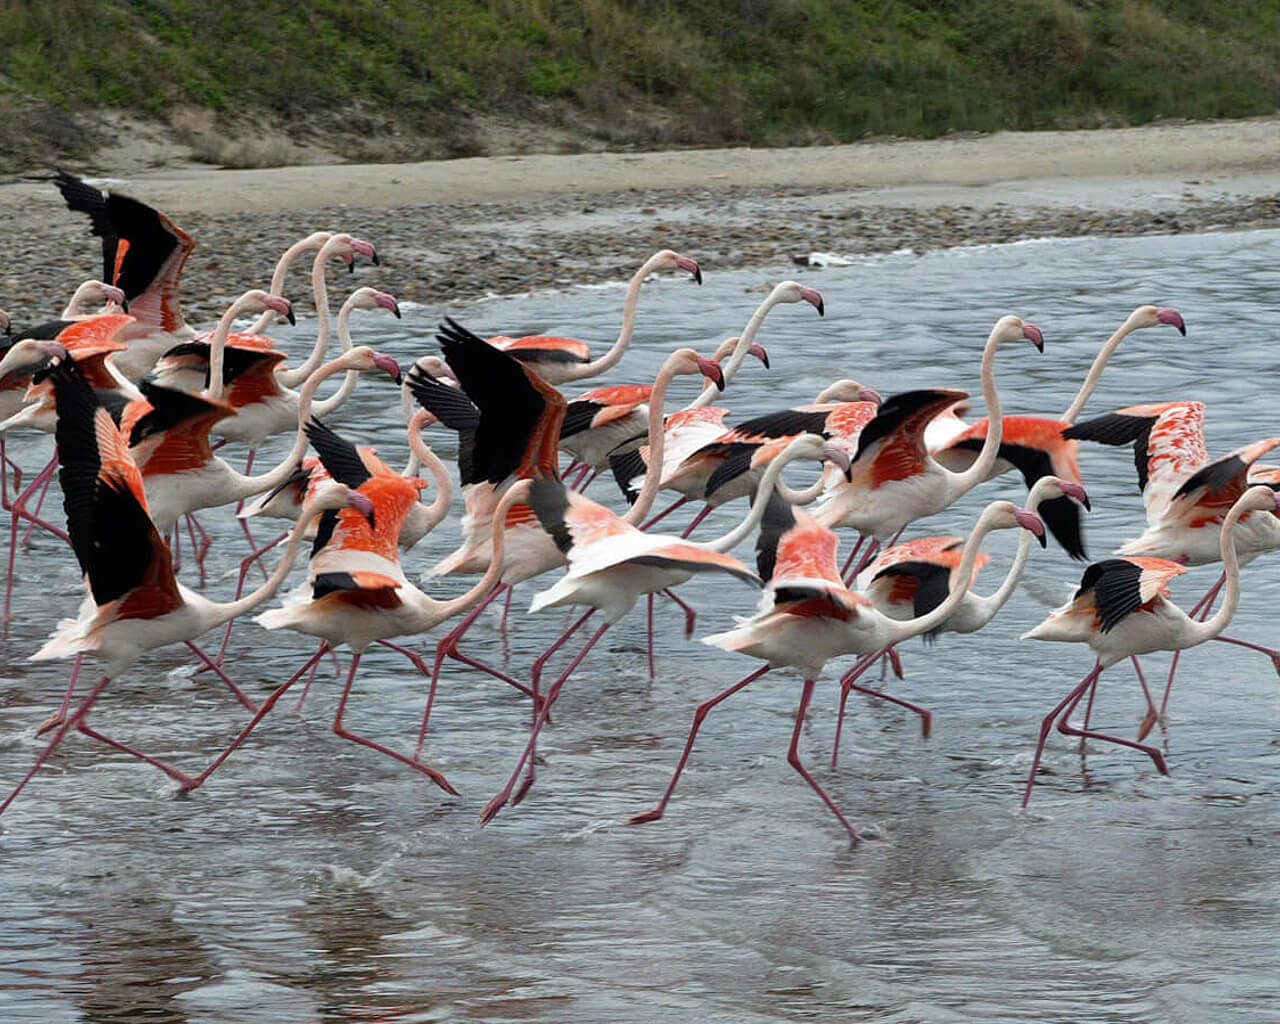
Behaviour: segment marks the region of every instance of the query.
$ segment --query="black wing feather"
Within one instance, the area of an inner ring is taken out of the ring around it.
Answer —
[[[1092,589],[1100,620],[1100,632],[1108,632],[1127,616],[1141,607],[1140,578],[1143,572],[1139,566],[1125,559],[1109,559],[1089,565],[1074,598],[1079,599]]]
[[[460,387],[452,387],[442,383],[416,365],[410,370],[407,380],[411,393],[422,407],[435,416],[441,424],[459,433],[458,456],[460,479],[463,486],[478,482],[475,461],[475,434],[481,420],[481,413]]]
[[[1143,417],[1117,413],[1111,413],[1089,420],[1080,422],[1062,431],[1063,438],[1070,440],[1087,440],[1113,446],[1121,446],[1134,442],[1135,467],[1137,471],[1140,491],[1145,489],[1148,481],[1148,445],[1150,433],[1157,417]]]
[[[570,504],[567,488],[560,480],[540,475],[532,479],[528,500],[544,530],[551,536],[562,553],[567,554],[573,546],[572,535],[565,521],[565,516]]]
[[[646,465],[644,459],[638,450],[628,452],[609,455],[609,463],[615,480],[623,494],[629,504],[634,504],[639,495],[639,491],[632,485],[632,481],[646,472]]]
[[[138,386],[153,408],[136,422],[131,430],[128,442],[131,448],[157,433],[161,433],[184,421],[206,414],[219,407],[201,396],[144,381]]]
[[[322,422],[313,417],[305,428],[308,439],[317,452],[322,464],[333,479],[353,489],[358,488],[371,478],[372,474],[368,470],[355,447]]]
[[[752,458],[758,449],[756,445],[731,443],[716,446],[719,450],[727,451],[726,456],[708,478],[704,491],[704,499],[709,500],[718,489],[750,470]]]
[[[119,237],[129,240],[129,247],[122,262],[118,280],[112,282],[123,290],[127,300],[131,301],[146,292],[158,276],[164,264],[179,244],[179,240],[165,225],[158,212],[146,204],[126,196],[111,194],[106,197],[106,211]]]
[[[776,566],[778,545],[782,537],[795,526],[796,522],[793,506],[779,495],[775,489],[770,495],[763,514],[756,546],[757,558],[757,572],[761,579],[766,582],[772,579]]]
[[[103,271],[101,277],[102,282],[112,283],[119,237],[108,211],[106,197],[101,191],[66,171],[58,170],[53,179],[70,211],[88,214],[91,225],[91,234],[100,238],[102,242]]]
[[[921,389],[892,395],[881,404],[877,415],[861,430],[855,461],[860,458],[868,448],[892,433],[923,408],[936,403],[939,414],[949,404],[957,400],[955,394],[931,389]]]

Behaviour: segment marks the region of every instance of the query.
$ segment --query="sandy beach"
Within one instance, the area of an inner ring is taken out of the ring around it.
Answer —
[[[118,154],[105,153],[96,177],[169,213],[199,239],[184,281],[184,299],[193,311],[208,312],[244,288],[265,282],[277,253],[298,236],[321,227],[347,230],[376,242],[385,265],[356,275],[407,300],[442,302],[626,277],[653,248],[672,247],[696,257],[707,270],[805,261],[810,253],[862,253],[1013,241],[1032,237],[1169,233],[1280,225],[1280,118],[1091,131],[1018,133],[777,150],[748,149],[494,157],[410,164],[303,166],[248,171],[172,165],[137,172]],[[0,215],[18,252],[0,273],[0,301],[22,322],[53,313],[77,282],[100,271],[82,218],[69,214],[48,182],[26,180],[0,186]]]

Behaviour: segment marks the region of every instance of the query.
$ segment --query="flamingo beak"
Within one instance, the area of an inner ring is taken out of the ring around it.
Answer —
[[[268,295],[264,303],[267,308],[271,309],[284,316],[291,326],[296,326],[296,320],[291,303],[286,299],[280,296]]]
[[[1041,519],[1035,514],[1022,509],[1015,509],[1014,517],[1019,526],[1031,532],[1040,542],[1042,548],[1047,547],[1047,541],[1045,527]]]
[[[107,301],[124,309],[127,300],[123,290],[115,286],[108,286],[104,291],[104,295]]]
[[[387,373],[398,386],[402,383],[402,375],[397,361],[389,355],[379,352],[375,352],[372,357],[372,361],[376,367]]]
[[[349,275],[354,273],[354,255],[350,253],[341,255],[347,267]]]
[[[859,401],[872,402],[878,406],[883,404],[883,398],[881,394],[872,388],[862,387],[859,392]]]
[[[766,369],[770,368],[769,356],[765,347],[757,343],[754,343],[749,346],[748,353],[758,359]]]
[[[384,292],[376,292],[374,298],[374,300],[377,305],[390,310],[397,319],[401,319],[401,315],[396,297]]]
[[[369,258],[375,266],[380,265],[379,257],[373,244],[365,240],[352,238],[351,243],[352,249],[356,252]]]
[[[822,456],[824,462],[829,462],[837,467],[848,478],[852,462],[851,454],[845,446],[829,444],[824,444]]]
[[[1176,327],[1182,336],[1186,336],[1186,330],[1185,323],[1181,315],[1176,309],[1169,307],[1161,307],[1157,309],[1156,318],[1159,323],[1166,324]]]
[[[718,364],[711,360],[698,355],[697,364],[699,369],[703,376],[713,381],[716,385],[718,390],[722,392],[725,387],[725,382],[723,372]]]
[[[700,268],[696,261],[685,256],[677,255],[675,261],[678,268],[690,273],[698,285],[702,285],[702,276]]]
[[[825,308],[823,298],[820,292],[813,288],[801,287],[801,294],[802,300],[808,302],[814,306],[820,316],[825,316]]]
[[[1091,504],[1085,490],[1081,485],[1068,481],[1059,481],[1059,486],[1064,495],[1072,498],[1081,504],[1086,510],[1091,511]]]
[[[1039,327],[1029,322],[1023,322],[1023,336],[1029,340],[1034,344],[1038,351],[1043,352],[1044,346],[1044,340],[1042,332]]]

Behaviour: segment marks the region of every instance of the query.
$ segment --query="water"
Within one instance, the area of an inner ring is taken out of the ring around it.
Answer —
[[[476,814],[505,779],[525,738],[528,708],[501,684],[451,665],[442,681],[429,755],[464,795],[454,800],[392,760],[340,740],[328,728],[339,690],[329,666],[300,716],[283,703],[205,789],[179,800],[159,772],[75,736],[0,822],[0,1020],[49,1022],[594,1021],[1255,1021],[1280,1015],[1275,907],[1280,895],[1280,782],[1275,673],[1261,656],[1216,643],[1185,656],[1166,743],[1173,776],[1160,779],[1140,754],[1102,746],[1083,759],[1055,735],[1028,815],[1016,812],[1040,717],[1091,665],[1087,650],[1014,640],[1059,600],[1081,571],[1053,547],[1034,554],[1023,590],[983,634],[903,650],[908,678],[895,689],[935,709],[934,737],[922,742],[915,718],[855,697],[838,771],[826,767],[834,725],[835,670],[822,682],[801,743],[806,760],[859,827],[882,838],[855,848],[785,759],[800,681],[775,671],[714,711],[664,821],[634,829],[624,819],[653,805],[670,776],[696,704],[756,665],[680,637],[679,611],[661,604],[659,678],[646,680],[642,614],[623,621],[568,686],[541,748],[547,761],[528,800],[479,829]],[[1122,346],[1086,416],[1140,401],[1204,398],[1213,453],[1277,432],[1268,407],[1278,320],[1272,294],[1280,231],[1188,237],[1062,241],[890,257],[805,276],[826,295],[826,320],[805,305],[776,308],[762,333],[775,369],[746,366],[727,400],[739,416],[808,400],[834,375],[851,375],[885,392],[930,385],[977,387],[980,344],[997,316],[1015,311],[1044,327],[1047,349],[1002,348],[996,370],[1009,411],[1060,415],[1104,337],[1141,301],[1177,305],[1190,325],[1186,340],[1167,328],[1138,332]],[[41,748],[32,731],[59,700],[68,667],[23,660],[81,595],[71,554],[38,537],[20,573],[16,621],[0,647],[0,780],[15,781]],[[102,697],[97,726],[191,769],[206,763],[245,718],[224,689],[190,673],[181,650],[153,652]],[[770,277],[707,268],[702,290],[671,279],[644,292],[637,348],[611,380],[644,380],[675,342],[707,350],[742,326]],[[621,288],[529,297],[359,320],[360,337],[406,358],[425,350],[437,316],[448,311],[482,330],[565,331],[604,344],[616,329]],[[391,652],[374,651],[363,664],[347,724],[409,750],[426,682]],[[1088,446],[1081,459],[1094,508],[1086,537],[1095,558],[1139,531],[1143,516],[1128,453]],[[232,674],[257,694],[294,670],[310,643],[239,625]],[[400,460],[392,389],[370,380],[335,425]],[[1273,558],[1252,564],[1233,634],[1268,643],[1279,579]],[[704,636],[752,609],[755,596],[740,584],[706,579],[686,587]],[[1120,665],[1103,678],[1096,721],[1129,734],[1143,710],[1133,675]],[[509,638],[511,665],[520,674],[563,619],[517,617]],[[1007,477],[929,523],[928,532],[964,531],[984,502],[1022,491]],[[222,541],[214,565],[228,570],[244,543],[224,511],[203,517]],[[449,524],[405,558],[411,570],[424,568],[457,542]],[[476,656],[501,660],[507,647],[490,617],[470,640]],[[1209,566],[1176,581],[1175,596],[1188,607],[1215,577]],[[1004,569],[1015,538],[997,535],[986,590]],[[700,536],[730,524],[738,505],[720,512]],[[1154,679],[1168,658],[1149,658]]]

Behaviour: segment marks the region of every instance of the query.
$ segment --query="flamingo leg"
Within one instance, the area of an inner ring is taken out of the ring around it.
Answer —
[[[54,475],[51,471],[46,477],[40,489],[34,509],[26,517],[30,520],[27,529],[23,537],[22,544],[24,549],[29,546],[32,534],[37,524],[49,529],[51,529],[39,516],[52,481]]]
[[[1131,661],[1137,675],[1147,703],[1147,710],[1139,727],[1138,740],[1144,739],[1159,718],[1152,696],[1137,656],[1132,656]],[[1095,695],[1091,691],[1084,722],[1084,728],[1089,729],[1090,713]],[[1084,748],[1084,743],[1082,739],[1081,746],[1082,753]]]
[[[867,539],[867,535],[860,534],[857,541],[854,545],[840,571],[840,576],[842,580],[848,580],[850,570],[863,544]]]
[[[1275,650],[1255,643],[1221,635],[1211,638],[1215,641],[1243,647],[1267,655],[1271,660],[1278,674],[1280,674],[1280,651]]]
[[[36,729],[35,735],[39,736],[65,722],[67,714],[74,691],[83,659],[83,653],[79,653],[76,657],[63,700],[58,710]]]
[[[409,660],[420,673],[429,678],[431,674],[431,670],[421,656],[409,649],[385,639],[376,641],[381,645],[402,655]]]
[[[244,692],[201,648],[192,641],[185,641],[186,645],[206,667],[213,671],[231,690],[239,702],[252,713],[256,713],[258,705],[249,698]]]
[[[599,475],[600,470],[591,470],[589,475],[585,474],[585,481],[580,478],[575,485],[574,489],[582,493],[590,486]]]
[[[26,488],[16,497],[11,506],[10,539],[8,565],[3,615],[3,621],[8,622],[11,618],[11,601],[15,572],[15,564],[18,545],[19,518],[32,518],[25,508],[26,503],[35,492],[46,480],[51,479],[54,469],[59,465],[55,448],[55,455]],[[42,521],[35,520],[51,531],[65,538],[65,533]]]
[[[551,707],[559,695],[564,683],[610,626],[610,623],[602,623],[549,689],[532,728],[530,737],[512,775],[503,789],[487,803],[481,814],[481,824],[487,824],[510,799],[515,783],[526,763],[534,755],[538,734],[546,721]],[[521,791],[521,797],[528,787],[524,786]]]
[[[1155,748],[1138,742],[1111,735],[1072,726],[1068,718],[1083,696],[1083,690],[1077,692],[1073,701],[1067,706],[1058,719],[1057,728],[1060,733],[1071,736],[1080,736],[1082,745],[1087,738],[1110,742],[1141,751],[1150,757],[1161,775],[1169,775],[1167,766],[1161,752]],[[1096,687],[1097,676],[1093,682]]]
[[[692,636],[696,627],[697,611],[690,605],[677,595],[672,588],[665,588],[660,592],[681,607],[685,614],[685,635],[687,639]]]
[[[880,542],[872,539],[871,543],[867,546],[863,554],[849,575],[845,580],[847,585],[852,585],[857,576],[876,556],[882,549]]]
[[[201,786],[233,751],[238,748],[263,718],[274,706],[280,697],[310,668],[312,672],[328,648],[327,643],[322,641],[320,648],[302,667],[268,696],[257,710],[252,718],[230,744],[198,775],[193,778],[190,785],[180,784],[181,791],[186,792]]]
[[[295,714],[300,713],[304,702],[324,654],[331,649],[326,641],[322,641],[315,655],[304,666],[305,670],[309,664],[310,667],[306,682],[293,710]]]
[[[77,730],[88,737],[145,762],[159,769],[185,789],[193,788],[195,779],[173,766],[92,728],[82,715],[76,725]]]
[[[640,526],[641,531],[647,530],[665,518],[690,500],[688,497],[681,497],[674,502],[661,512],[651,518]]]
[[[682,539],[687,538],[705,518],[709,515],[713,507],[706,503],[680,535]]]
[[[806,711],[811,700],[815,685],[815,680],[810,679],[805,681],[797,713],[792,739],[787,758],[789,764],[806,780],[845,828],[854,842],[861,842],[862,838],[850,823],[831,798],[812,775],[804,766],[799,756],[798,747]]]
[[[649,679],[651,684],[656,677],[655,666],[654,639],[654,609],[655,595],[651,593],[646,596],[647,659]]]
[[[1026,786],[1021,804],[1024,809],[1028,805],[1047,738],[1061,712],[1070,705],[1077,703],[1087,688],[1096,682],[1102,671],[1101,662],[1096,662],[1094,667],[1049,713],[1042,721],[1037,745],[1029,772]]]
[[[770,671],[770,667],[765,665],[698,706],[695,711],[694,719],[683,750],[670,783],[656,806],[648,811],[632,815],[627,822],[634,825],[651,822],[661,819],[683,771],[692,752],[696,737],[706,716],[712,708]]]
[[[252,533],[247,519],[238,518],[238,514],[244,506],[244,499],[240,499],[236,507],[238,521],[249,545],[250,551],[258,550],[258,545]],[[250,447],[247,456],[244,472],[244,476],[250,476],[256,453],[256,447]],[[260,560],[257,563],[265,581],[270,576]]]
[[[509,614],[514,590],[514,586],[508,586],[499,625],[500,631],[505,637],[507,630]]]
[[[429,766],[372,740],[346,729],[342,721],[347,702],[362,655],[354,653],[343,691],[332,726],[334,733],[343,738],[377,751],[403,763],[426,775],[438,786],[451,795],[458,795],[456,790],[440,772]]]
[[[241,560],[235,594],[233,600],[237,600],[241,597],[251,565],[256,559],[260,559],[265,553],[273,548],[288,536],[287,532],[282,533]],[[213,659],[216,664],[221,665],[224,660],[233,627],[236,619],[228,620],[217,655]]]
[[[835,737],[833,742],[832,767],[837,767],[839,745],[848,697],[852,690],[895,704],[918,715],[921,720],[921,733],[923,739],[930,739],[932,714],[928,709],[896,696],[858,684],[856,680],[884,655],[886,651],[878,651],[860,659],[841,680],[841,698]]]
[[[69,718],[63,723],[27,773],[0,805],[0,815],[4,812],[35,775],[55,749],[59,746],[69,731],[77,725],[88,712],[102,691],[110,681],[109,677],[104,676],[75,710]]]
[[[1196,619],[1199,612],[1198,621],[1204,621],[1210,613],[1218,595],[1226,581],[1225,571],[1210,589],[1191,610],[1189,617]],[[1159,711],[1158,720],[1163,721],[1166,715],[1174,679],[1180,658],[1181,651],[1174,651],[1169,673]],[[1141,733],[1138,738],[1142,739],[1146,733]]]

